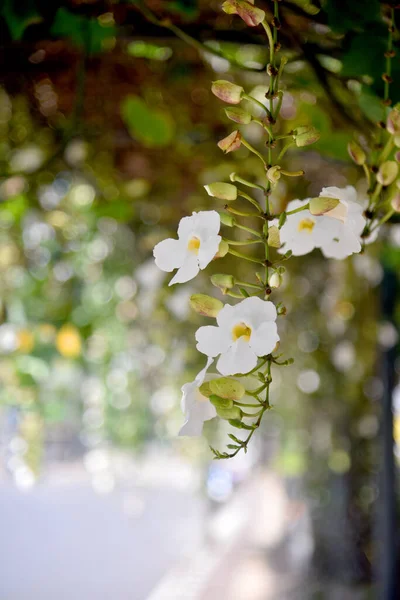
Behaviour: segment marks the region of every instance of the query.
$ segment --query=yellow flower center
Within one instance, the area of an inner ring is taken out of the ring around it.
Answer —
[[[307,233],[311,233],[315,225],[315,222],[311,219],[307,218],[303,218],[299,223],[298,226],[298,230],[299,232],[306,231]]]
[[[250,327],[245,324],[244,322],[240,322],[233,327],[232,332],[232,339],[235,341],[242,337],[247,343],[250,339],[252,331]]]
[[[187,249],[191,252],[197,255],[200,247],[200,239],[196,237],[192,237],[188,242]]]

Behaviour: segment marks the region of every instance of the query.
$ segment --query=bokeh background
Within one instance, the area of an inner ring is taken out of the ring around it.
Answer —
[[[387,528],[380,522],[391,496],[382,482],[384,437],[391,438],[390,399],[393,395],[395,444],[400,444],[400,362],[397,358],[399,309],[400,226],[393,221],[366,252],[342,262],[324,260],[318,252],[291,261],[275,300],[284,302],[289,313],[281,322],[282,345],[296,363],[274,372],[271,410],[248,453],[228,462],[211,460],[208,443],[223,445],[227,439],[223,423],[207,422],[203,439],[177,438],[181,424],[180,387],[202,368],[204,360],[195,350],[194,332],[203,321],[189,309],[188,298],[196,290],[217,294],[204,274],[186,285],[168,289],[168,278],[153,265],[152,246],[174,233],[179,219],[195,209],[214,208],[202,185],[227,178],[233,170],[253,180],[263,176],[257,161],[244,148],[224,158],[215,143],[231,130],[220,103],[209,91],[212,79],[232,79],[262,101],[268,84],[264,72],[268,50],[261,32],[221,12],[219,2],[201,0],[147,1],[66,0],[59,2],[3,0],[1,9],[0,168],[0,531],[0,598],[10,600],[217,600],[337,600],[378,598]],[[323,186],[354,184],[362,197],[366,184],[347,156],[346,144],[357,135],[367,144],[382,116],[381,101],[386,6],[372,0],[349,2],[294,0],[281,3],[281,52],[287,56],[281,134],[299,125],[314,125],[322,139],[309,149],[288,151],[284,158],[290,170],[305,169],[305,178],[281,181],[272,202],[282,208],[289,200],[318,194]],[[247,267],[227,257],[210,268],[209,273],[229,268],[243,277]],[[394,61],[393,101],[400,100],[400,62]],[[262,149],[258,128],[246,127],[246,137]],[[270,12],[271,1],[257,3]]]

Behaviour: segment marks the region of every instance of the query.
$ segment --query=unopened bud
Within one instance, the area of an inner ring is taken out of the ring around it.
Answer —
[[[356,164],[361,166],[361,165],[365,164],[366,160],[366,155],[362,148],[355,142],[351,140],[348,144],[347,149],[350,157]]]
[[[319,196],[315,198],[310,199],[309,204],[309,209],[311,214],[315,216],[323,215],[332,211],[337,207],[340,203],[339,199],[328,197]]]
[[[240,421],[243,415],[241,410],[238,406],[233,406],[233,407],[229,409],[217,408],[217,413],[222,419],[231,420],[235,420]]]
[[[242,136],[239,131],[236,130],[218,142],[218,147],[226,153],[226,154],[233,151],[237,150],[241,145]]]
[[[236,186],[228,183],[220,182],[217,182],[204,186],[208,194],[213,197],[226,201],[232,201],[236,200],[237,196],[237,190]]]
[[[391,205],[394,211],[400,213],[400,193],[397,193],[391,201]]]
[[[394,136],[393,140],[396,147],[400,148],[400,135],[395,135],[397,136]]]
[[[225,13],[230,14],[237,14],[247,25],[251,27],[259,25],[265,18],[265,12],[262,10],[254,6],[254,1],[240,0],[226,0],[222,5],[222,9]]]
[[[213,393],[209,397],[210,401],[217,409],[228,410],[233,408],[234,404],[233,405],[233,400],[226,398],[222,398],[217,395]]]
[[[398,151],[396,151],[394,157],[397,162],[400,163],[400,150]]]
[[[267,171],[267,176],[268,180],[272,183],[277,183],[279,180],[281,176],[281,167],[278,165],[274,165],[276,166],[270,167]]]
[[[273,225],[269,227],[268,228],[268,246],[276,248],[280,248],[281,244],[280,239],[280,234],[279,229],[277,226]]]
[[[221,240],[218,250],[214,257],[214,259],[217,259],[222,258],[227,255],[227,254],[229,251],[229,245],[225,240]]]
[[[246,391],[242,383],[241,384],[238,380],[226,377],[223,377],[210,381],[210,387],[214,394],[222,398],[233,399],[231,400],[239,401],[244,395]]]
[[[214,95],[224,102],[231,104],[239,104],[241,100],[244,91],[243,87],[237,85],[231,82],[224,80],[219,80],[212,83],[212,87],[211,90]]]
[[[394,161],[386,161],[381,165],[377,174],[377,180],[382,186],[387,186],[394,182],[397,177],[399,169],[398,164]]]
[[[297,146],[300,147],[304,147],[313,144],[319,140],[320,136],[319,132],[313,127],[298,127],[295,131],[293,137]]]
[[[252,115],[249,113],[238,107],[230,107],[225,109],[226,116],[231,120],[239,124],[249,124],[252,119]]]
[[[387,131],[393,135],[399,135],[400,133],[400,111],[398,106],[395,106],[389,113],[387,119]]]
[[[232,275],[220,274],[215,274],[211,276],[211,282],[214,286],[219,288],[223,294],[226,294],[228,290],[233,288],[235,284],[235,280]]]
[[[223,303],[217,299],[204,294],[195,294],[190,297],[190,304],[193,309],[199,314],[203,316],[211,317],[215,318],[223,307]]]
[[[221,223],[226,226],[231,227],[233,227],[236,223],[236,222],[235,218],[231,215],[224,212],[219,212],[220,218]]]
[[[286,212],[282,212],[279,218],[278,224],[279,230],[284,225],[287,219],[287,215]]]
[[[279,288],[282,283],[282,277],[276,270],[269,278],[268,282],[270,287],[273,288]]]

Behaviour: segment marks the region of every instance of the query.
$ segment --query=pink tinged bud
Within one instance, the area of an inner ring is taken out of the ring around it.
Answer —
[[[254,6],[254,2],[243,0],[226,0],[222,6],[223,11],[228,14],[237,14],[247,25],[251,27],[259,25],[265,18],[265,12],[262,10]]]
[[[399,135],[400,133],[400,110],[396,107],[395,106],[390,112],[387,119],[387,131],[393,135]]]
[[[394,211],[400,213],[400,193],[397,193],[391,201],[391,205]]]
[[[231,120],[239,124],[248,124],[251,122],[252,118],[251,114],[238,107],[230,107],[225,109],[226,116]]]
[[[396,152],[394,156],[395,160],[399,163],[400,163],[400,150]]]
[[[236,130],[229,135],[218,142],[218,147],[226,153],[228,153],[237,150],[241,145],[241,141],[242,137],[239,131]]]
[[[219,80],[212,83],[212,87],[211,90],[214,95],[224,102],[231,104],[239,104],[241,100],[244,91],[243,87],[237,85],[231,82],[224,80]]]
[[[354,163],[361,166],[361,165],[365,164],[366,160],[366,155],[362,148],[355,142],[354,141],[350,141],[347,147],[350,158],[354,161]]]
[[[304,147],[313,144],[319,140],[320,136],[319,132],[313,127],[306,127],[302,126],[304,127],[299,127],[295,130],[294,139],[297,147]]]

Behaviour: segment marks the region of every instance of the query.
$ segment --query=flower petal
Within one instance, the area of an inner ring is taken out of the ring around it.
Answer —
[[[219,245],[222,238],[218,235],[208,237],[205,241],[201,241],[199,251],[197,256],[200,269],[205,269],[210,262],[211,262],[218,251]]]
[[[179,269],[176,274],[170,282],[169,285],[170,286],[177,283],[184,283],[192,279],[197,275],[199,271],[198,261],[196,255],[186,254],[185,260],[183,264]]]
[[[199,232],[204,240],[205,239],[210,236],[218,235],[220,228],[221,223],[220,220],[220,216],[217,211],[212,210],[210,211],[201,211],[197,213],[197,217],[195,225],[195,230]]]
[[[247,373],[255,367],[257,363],[257,356],[246,341],[240,338],[232,344],[226,352],[222,353],[218,361],[217,366],[218,371],[224,376],[233,375],[237,373]]]
[[[215,326],[203,326],[198,329],[196,333],[197,349],[202,353],[210,357],[215,357],[222,352],[225,352],[229,347],[232,341],[228,331]]]
[[[175,268],[181,267],[184,262],[186,254],[185,249],[181,241],[169,238],[158,243],[154,248],[153,253],[157,267],[163,271],[170,272]]]
[[[236,306],[240,307],[243,318],[242,320],[246,322],[250,325],[255,328],[259,327],[262,323],[276,320],[277,316],[275,305],[269,301],[265,301],[258,297],[251,297],[245,299]]]
[[[197,221],[197,213],[193,212],[192,216],[183,217],[180,221],[178,227],[178,238],[186,242],[189,237],[191,237]]]
[[[264,356],[271,353],[280,339],[277,330],[277,326],[275,322],[264,322],[259,328],[252,332],[249,344],[251,348],[257,356]]]
[[[204,421],[214,418],[217,414],[215,407],[208,400],[206,401],[196,402],[186,415],[185,422],[179,432],[179,436],[199,436],[202,432]]]

